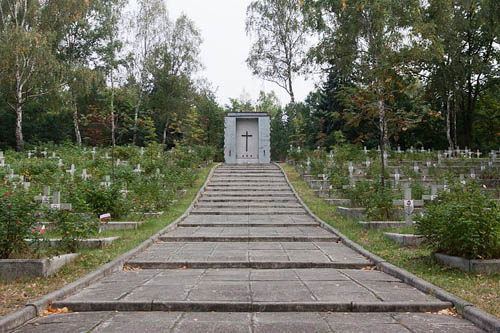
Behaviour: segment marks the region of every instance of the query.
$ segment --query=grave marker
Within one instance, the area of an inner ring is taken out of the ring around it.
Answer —
[[[91,175],[89,174],[87,174],[87,170],[85,167],[82,171],[82,172],[81,176],[84,181],[89,180],[87,179],[91,178]]]
[[[100,185],[105,187],[108,188],[112,185],[111,178],[110,176],[105,176],[105,181],[100,183]]]
[[[50,191],[50,186],[44,186],[43,189],[43,194],[41,194],[37,196],[34,197],[34,200],[39,201],[41,201],[41,204],[49,204],[51,198]]]
[[[71,164],[71,168],[68,170],[65,171],[71,175],[71,177],[73,177],[76,171],[75,166],[74,164]]]
[[[69,203],[61,203],[61,199],[60,198],[61,196],[59,191],[54,191],[53,200],[51,205],[50,203],[50,208],[53,210],[70,210],[72,209],[72,205]]]
[[[138,173],[140,173],[144,171],[141,169],[141,165],[139,164],[138,163],[136,169],[133,170],[133,172]]]

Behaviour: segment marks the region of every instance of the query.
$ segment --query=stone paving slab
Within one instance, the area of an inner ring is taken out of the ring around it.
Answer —
[[[92,332],[239,332],[252,333],[285,332],[292,333],[315,332],[364,332],[368,333],[417,332],[463,332],[478,333],[482,331],[466,320],[446,315],[414,313],[319,313],[315,312],[295,313],[278,313],[274,312],[252,313],[206,313],[194,312],[190,313],[180,312],[88,312],[62,314],[35,319],[16,331],[25,333],[52,332],[70,333],[91,331]]]
[[[281,197],[267,196],[256,197],[244,196],[239,197],[229,196],[223,196],[221,195],[217,196],[213,195],[207,196],[203,195],[199,200],[199,202],[226,202],[224,201],[238,202],[240,201],[245,202],[298,202],[296,198],[292,196],[285,196]]]
[[[245,183],[266,183],[266,182],[286,184],[286,179],[282,176],[271,176],[261,177],[263,176],[255,177],[247,177],[246,175],[242,176],[226,176],[214,175],[211,180],[211,184],[218,183],[228,183],[233,182],[240,183],[238,182]]]
[[[218,237],[222,238],[233,237],[246,237],[250,238],[269,237],[278,237],[313,238],[321,237],[327,240],[337,241],[338,237],[325,229],[319,226],[300,227],[292,226],[284,228],[282,227],[249,227],[245,226],[235,227],[187,227],[181,226],[160,237],[161,240],[172,240],[176,238],[197,237]]]
[[[372,265],[370,261],[356,252],[341,244],[333,242],[206,242],[202,243],[196,242],[166,242],[155,244],[137,256],[129,260],[128,265],[146,268],[175,268],[185,266],[191,267],[196,266],[203,267],[202,263],[206,263],[205,267],[219,265],[215,267],[259,267],[263,268],[276,267],[284,268],[289,267],[316,267],[361,268]]]
[[[450,303],[440,301],[384,273],[376,271],[366,271],[360,275],[357,270],[315,269],[262,270],[244,269],[172,269],[170,270],[146,270],[118,272],[86,288],[61,302],[57,302],[58,306],[67,306],[79,310],[78,302],[91,303],[108,302],[108,306],[119,306],[118,303],[137,302],[143,306],[155,302],[177,302],[192,303],[205,302],[212,306],[214,302],[236,302],[244,304],[256,303],[274,305],[291,303],[297,306],[317,303],[321,306],[340,303],[350,306],[354,303],[376,312],[379,306],[385,310],[384,303],[397,304],[405,311],[414,304],[419,308],[427,306],[432,307],[447,307]]]
[[[197,215],[260,215],[264,214],[269,215],[285,215],[298,214],[305,215],[306,211],[302,208],[194,208],[190,214]]]
[[[224,202],[199,202],[196,207],[203,208],[239,208],[237,209],[246,208],[302,208],[302,205],[296,202],[252,202],[230,201],[228,200]]]
[[[279,191],[274,191],[270,190],[266,191],[253,191],[249,192],[239,191],[214,191],[206,190],[203,194],[203,198],[216,196],[217,197],[221,196],[242,197],[250,197],[255,198],[253,197],[271,196],[275,198],[279,197],[296,198],[291,190]]]
[[[267,185],[238,185],[231,183],[226,186],[222,185],[213,185],[209,184],[206,188],[207,191],[229,191],[227,192],[236,191],[279,191],[292,192],[288,186],[284,185],[267,184]]]
[[[277,227],[300,226],[319,226],[319,223],[307,215],[189,215],[184,221],[179,224],[180,226],[203,227],[239,227],[243,226],[252,227]]]
[[[229,223],[255,223],[259,222],[264,223],[287,223],[291,224],[296,223],[311,223],[313,222],[319,225],[313,218],[308,215],[260,215],[221,215],[217,216],[211,215],[191,215],[186,218],[183,222],[214,223],[231,222]]]

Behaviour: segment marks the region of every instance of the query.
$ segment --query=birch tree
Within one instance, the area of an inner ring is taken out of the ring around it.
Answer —
[[[305,58],[306,36],[306,27],[300,6],[300,0],[255,0],[247,7],[246,30],[248,35],[255,38],[246,61],[253,74],[267,81],[272,82],[285,90],[290,97],[291,103],[295,105],[295,96],[293,84],[295,78],[302,69]]]
[[[16,115],[15,135],[16,139],[16,148],[19,152],[24,150],[23,124],[23,107],[29,100],[47,93],[54,82],[52,79],[56,65],[50,43],[52,34],[43,13],[47,6],[45,1],[11,0],[3,0],[0,4],[0,45],[2,57],[0,61],[0,71],[3,80],[8,86],[8,94],[5,99]]]
[[[133,143],[135,146],[137,139],[137,127],[140,109],[145,93],[147,82],[151,75],[151,66],[149,63],[151,60],[152,51],[160,45],[165,43],[168,34],[169,24],[164,0],[138,0],[138,12],[133,15],[131,25],[134,30],[135,39],[132,43],[134,50],[133,54],[134,64],[134,73],[137,83],[138,95],[134,111]]]

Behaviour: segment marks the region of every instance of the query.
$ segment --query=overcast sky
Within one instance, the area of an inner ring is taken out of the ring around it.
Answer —
[[[245,95],[255,102],[260,90],[269,91],[274,90],[283,105],[289,102],[288,94],[282,88],[253,76],[245,63],[251,43],[245,32],[245,25],[246,9],[251,0],[166,0],[167,8],[171,20],[175,20],[182,12],[192,19],[200,30],[204,41],[201,48],[201,59],[205,67],[201,75],[209,80],[215,89],[220,103],[227,104],[230,98],[238,98]],[[294,88],[297,101],[302,101],[313,88],[313,83],[297,79]]]

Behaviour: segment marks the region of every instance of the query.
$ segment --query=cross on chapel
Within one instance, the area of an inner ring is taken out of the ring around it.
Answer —
[[[248,152],[248,139],[249,137],[253,137],[253,135],[249,135],[248,132],[247,130],[245,135],[243,135],[241,136],[246,138],[246,152]]]

